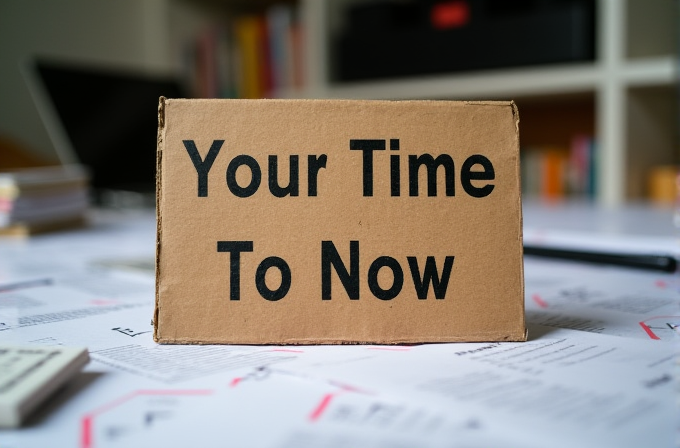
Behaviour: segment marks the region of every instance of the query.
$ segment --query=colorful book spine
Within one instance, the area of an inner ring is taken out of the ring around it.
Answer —
[[[292,5],[278,4],[272,6],[260,14],[238,15],[225,22],[212,24],[195,38],[186,53],[185,64],[185,83],[190,86],[193,96],[208,98],[257,98],[289,96],[289,90],[300,90],[303,86],[304,59],[303,54],[302,29],[296,17],[296,10]]]
[[[579,135],[574,137],[569,148],[551,147],[539,147],[523,148],[521,154],[521,171],[523,195],[528,198],[537,198],[549,201],[559,200],[567,198],[594,199],[596,191],[596,141],[590,136]]]

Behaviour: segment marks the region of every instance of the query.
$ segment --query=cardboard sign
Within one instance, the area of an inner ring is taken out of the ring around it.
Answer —
[[[518,123],[518,112],[513,102],[274,100],[186,100],[161,98],[159,109],[157,196],[157,240],[155,340],[162,343],[300,344],[445,342],[452,341],[525,341]]]

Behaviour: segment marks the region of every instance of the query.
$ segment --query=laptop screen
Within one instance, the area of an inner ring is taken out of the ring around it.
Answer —
[[[96,193],[105,190],[121,190],[145,193],[155,192],[157,113],[159,97],[178,98],[184,97],[177,82],[170,79],[36,60],[31,68],[33,81],[41,84],[40,89],[33,89],[34,97],[43,95],[47,98],[36,98],[36,102],[46,101],[50,103],[46,108],[53,115],[52,126],[57,132],[50,132],[53,142],[57,133],[60,137],[57,150],[63,162],[78,162],[90,168],[92,186]],[[46,114],[41,111],[44,120]]]

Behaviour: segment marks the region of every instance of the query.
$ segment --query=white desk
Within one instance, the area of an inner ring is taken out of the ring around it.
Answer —
[[[158,346],[150,339],[154,291],[152,264],[155,246],[155,224],[152,212],[99,212],[87,229],[37,237],[29,240],[0,240],[0,325],[0,343],[87,345],[93,359],[84,372],[56,396],[23,429],[0,432],[0,448],[26,448],[51,446],[87,448],[164,446],[307,448],[312,447],[575,447],[667,447],[676,443],[678,419],[676,374],[679,336],[671,326],[680,322],[680,278],[674,274],[526,259],[526,315],[530,326],[530,340],[525,343],[487,344],[443,344],[416,346],[254,347],[232,346]],[[676,245],[671,211],[632,209],[605,212],[575,205],[548,209],[532,204],[525,206],[525,226],[534,238],[561,238],[560,228],[571,232],[606,233],[613,242],[622,235],[647,243]]]

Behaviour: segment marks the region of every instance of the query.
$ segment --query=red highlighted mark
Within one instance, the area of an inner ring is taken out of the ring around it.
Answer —
[[[93,448],[94,444],[93,433],[93,426],[94,418],[136,397],[141,396],[169,395],[176,396],[203,396],[212,394],[212,390],[139,390],[130,393],[102,406],[87,414],[81,420],[81,448]]]
[[[331,384],[341,389],[346,392],[351,392],[364,394],[369,395],[373,395],[373,393],[364,389],[351,385],[336,381],[331,380],[330,383]]]
[[[668,323],[668,319],[675,321],[679,320],[680,316],[671,316],[665,315],[667,316],[654,316],[648,318],[638,323],[651,339],[656,340],[660,340],[660,338],[653,332],[651,327],[647,325],[647,321],[648,322],[655,320],[662,320],[662,329],[668,327],[674,330],[673,325]]]
[[[643,322],[639,322],[639,324],[651,339],[655,340],[659,340],[660,338],[654,334],[652,330]]]
[[[533,294],[532,296],[532,300],[541,308],[548,308],[548,303],[543,300],[538,294]]]
[[[655,282],[655,286],[656,286],[663,289],[669,286],[668,285],[664,280],[658,280]]]
[[[244,379],[241,377],[237,377],[233,379],[232,380],[230,383],[230,387],[235,387]]]
[[[273,349],[268,351],[277,352],[283,352],[300,353],[304,353],[304,351],[303,350],[291,349],[287,349],[282,348],[278,349]]]
[[[309,416],[309,421],[317,421],[322,415],[328,407],[335,396],[341,392],[331,393],[325,395],[317,406],[311,413]]]
[[[312,411],[309,416],[309,420],[313,422],[319,420],[331,403],[332,400],[337,396],[341,394],[349,392],[352,393],[359,393],[366,394],[370,395],[371,393],[351,385],[331,381],[331,385],[332,384],[342,389],[333,393],[329,393],[323,396],[323,397],[319,403]]]
[[[81,424],[81,447],[88,448],[92,447],[92,422],[93,416],[89,415],[82,419]]]

